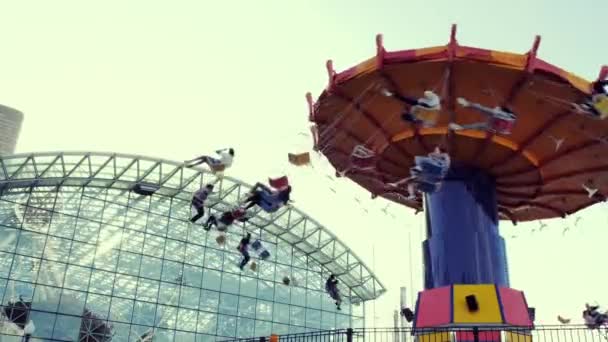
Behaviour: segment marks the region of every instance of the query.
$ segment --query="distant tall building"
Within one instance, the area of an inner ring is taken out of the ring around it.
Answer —
[[[9,107],[0,104],[0,155],[8,155],[14,153],[18,137],[23,120],[23,114],[19,111]]]

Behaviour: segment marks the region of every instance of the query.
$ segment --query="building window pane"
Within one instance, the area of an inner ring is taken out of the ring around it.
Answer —
[[[249,338],[253,336],[254,336],[255,321],[252,319],[242,318],[238,318],[237,321],[237,336],[235,337],[242,338]]]
[[[203,290],[201,292],[199,308],[201,310],[205,310],[211,312],[215,312],[218,310],[219,302],[219,293],[215,291],[211,291]]]
[[[177,329],[180,330],[195,332],[196,331],[198,314],[197,311],[193,310],[183,309],[179,309],[178,317],[177,322]]]
[[[180,294],[180,306],[193,309],[198,309],[199,301],[199,297],[202,290],[195,288],[187,286],[182,286]]]
[[[162,268],[162,260],[160,259],[148,256],[142,256],[141,263],[140,276],[152,279],[156,279],[156,280],[160,279],[161,272]]]
[[[79,333],[80,329],[81,321],[80,317],[76,317],[64,316],[62,315],[57,317],[53,333],[53,338],[65,341],[72,341],[77,340]],[[38,327],[36,324],[36,328]]]
[[[256,312],[256,300],[252,298],[240,297],[239,302],[238,315],[251,318],[255,318]]]
[[[220,290],[221,276],[220,272],[215,270],[208,269],[204,269],[203,276],[203,288],[208,289],[219,291]]]
[[[37,285],[35,289],[34,299],[32,305],[32,309],[35,310],[54,312],[57,311],[58,306],[60,301],[61,289],[47,286]]]
[[[285,304],[278,303],[274,303],[273,316],[273,321],[281,323],[289,323],[289,317],[290,313],[289,306]]]
[[[77,291],[69,290],[63,290],[61,295],[61,299],[58,312],[65,314],[72,315],[78,315],[78,316],[82,314],[85,306],[86,293]]]
[[[268,301],[258,300],[257,302],[257,306],[256,319],[259,319],[271,321],[272,319],[272,313],[273,303]]]
[[[221,290],[224,292],[236,294],[240,293],[239,292],[239,276],[231,273],[224,272],[221,286]]]
[[[272,323],[268,321],[264,321],[256,320],[255,323],[255,336],[269,336],[271,333]]]
[[[236,334],[236,317],[223,315],[218,315],[218,332],[217,330],[218,335],[228,337],[234,337]]]
[[[211,334],[215,335],[217,327],[217,314],[213,313],[199,312],[198,319],[197,332],[202,333]]]
[[[241,276],[240,289],[240,294],[244,296],[254,297],[255,299],[257,292],[257,280],[253,278]]]

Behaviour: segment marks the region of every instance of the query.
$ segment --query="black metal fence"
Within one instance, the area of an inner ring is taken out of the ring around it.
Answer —
[[[246,342],[310,341],[317,342],[453,342],[552,342],[570,341],[593,342],[608,342],[608,328],[590,329],[582,325],[562,325],[558,326],[537,326],[533,329],[503,329],[479,328],[437,329],[418,331],[416,337],[410,328],[397,329],[393,328],[375,328],[327,330],[285,335],[223,340],[223,342],[237,341]]]

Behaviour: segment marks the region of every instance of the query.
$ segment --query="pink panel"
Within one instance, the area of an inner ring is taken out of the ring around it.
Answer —
[[[420,294],[420,298],[417,307],[416,328],[432,327],[450,324],[451,322],[451,286],[422,291]]]
[[[501,338],[500,331],[479,331],[479,342],[500,342]],[[456,331],[456,337],[458,342],[474,342],[474,336],[472,331]]]
[[[517,326],[532,326],[532,323],[530,319],[526,302],[524,297],[523,292],[503,287],[498,287],[504,319],[506,324]]]

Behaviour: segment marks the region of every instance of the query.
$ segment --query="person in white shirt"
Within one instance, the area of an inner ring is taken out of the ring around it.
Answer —
[[[189,168],[205,163],[209,165],[210,168],[215,169],[224,169],[229,168],[232,164],[235,153],[233,148],[229,148],[227,149],[217,150],[216,153],[220,158],[215,158],[208,156],[204,155],[184,162],[185,166]]]
[[[410,106],[410,108],[404,109],[401,115],[402,120],[416,124],[420,124],[424,127],[432,127],[436,124],[441,108],[441,98],[437,94],[429,90],[423,92],[423,97],[416,99],[393,93],[385,89],[382,90],[382,94],[387,97],[393,97],[401,101]]]

